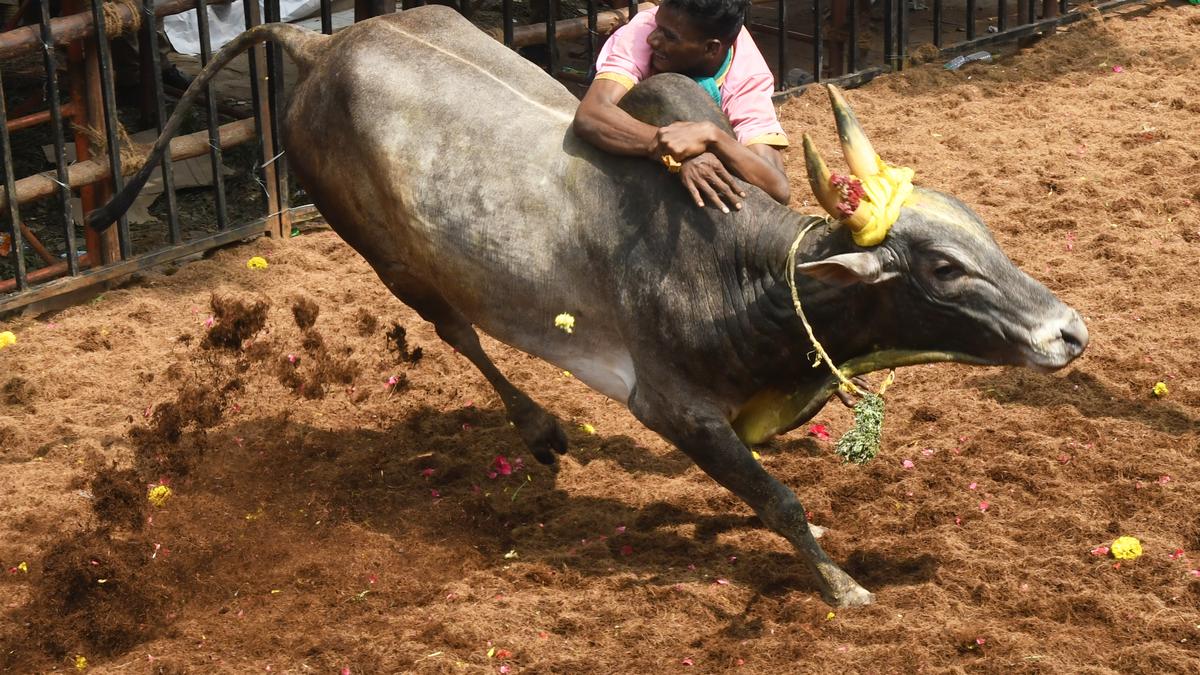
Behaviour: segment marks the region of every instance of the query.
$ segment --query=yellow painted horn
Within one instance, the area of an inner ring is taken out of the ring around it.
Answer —
[[[844,156],[852,174],[861,179],[869,178],[880,172],[879,159],[841,91],[835,85],[827,85],[828,91],[836,122]]]
[[[861,183],[851,176],[833,176],[817,150],[808,134],[803,134],[803,141],[805,160],[810,187],[823,209],[832,216],[845,224],[854,232],[859,232],[868,222],[867,214],[868,204],[862,202]]]

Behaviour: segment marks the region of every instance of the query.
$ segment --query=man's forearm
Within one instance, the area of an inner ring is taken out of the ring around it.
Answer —
[[[790,197],[790,187],[785,173],[766,159],[725,133],[717,133],[709,146],[709,150],[733,173],[743,180],[759,187],[780,203],[787,204]]]
[[[600,149],[613,154],[644,157],[649,156],[655,144],[657,128],[639,121],[615,105],[603,104],[580,109],[573,123],[573,128],[577,136]]]

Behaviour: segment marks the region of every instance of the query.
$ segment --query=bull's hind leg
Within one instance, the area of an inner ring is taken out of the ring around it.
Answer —
[[[557,420],[507,379],[496,367],[484,351],[471,324],[462,314],[426,285],[407,276],[392,272],[383,280],[396,297],[416,311],[427,321],[433,324],[439,337],[471,361],[495,389],[505,406],[508,418],[515,426],[525,444],[540,463],[554,466],[556,453],[563,454],[567,451],[567,439]]]
[[[863,588],[831,560],[816,541],[802,505],[794,493],[767,472],[738,437],[717,407],[708,405],[683,390],[668,396],[644,388],[641,377],[630,401],[630,410],[646,425],[669,440],[690,457],[709,475],[748,504],[766,525],[789,540],[799,552],[816,578],[823,597],[829,604],[840,607],[866,605],[873,601],[873,595]]]

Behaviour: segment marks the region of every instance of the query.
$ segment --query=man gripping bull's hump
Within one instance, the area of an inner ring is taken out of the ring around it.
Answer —
[[[758,187],[782,204],[789,202],[789,187],[780,151],[789,145],[772,105],[773,76],[744,24],[750,0],[664,0],[660,7],[642,11],[609,38],[597,59],[596,77],[577,110],[572,126],[577,136],[603,150],[620,155],[645,156],[679,173],[683,184],[698,206],[740,209],[746,193],[733,176]],[[618,106],[620,100],[639,82],[657,73],[679,73],[692,78],[709,94],[730,122],[734,137],[714,123],[679,121],[659,128],[639,121]]]

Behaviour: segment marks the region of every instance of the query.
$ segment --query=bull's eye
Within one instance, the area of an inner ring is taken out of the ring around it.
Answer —
[[[963,276],[964,272],[963,268],[956,264],[947,261],[943,261],[936,264],[933,270],[933,274],[939,281],[946,282],[950,282]]]

